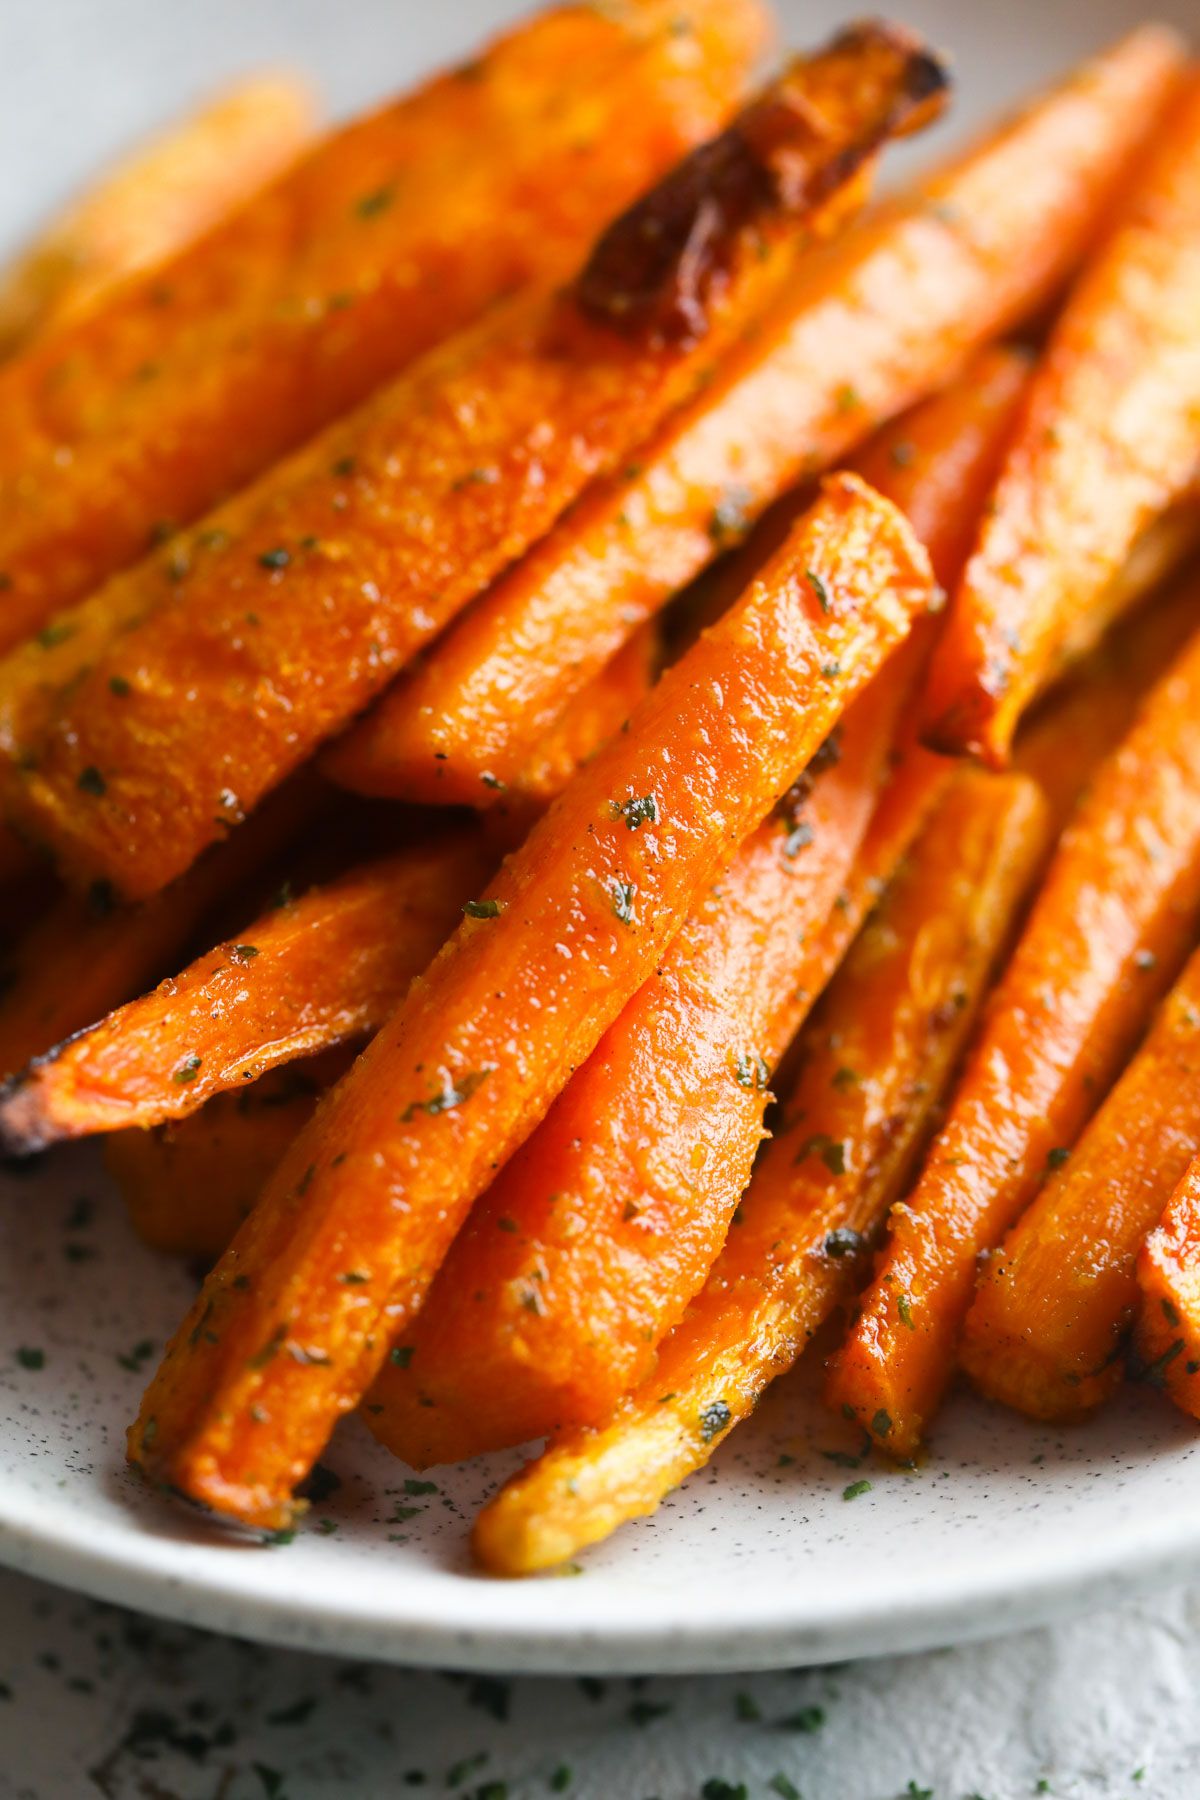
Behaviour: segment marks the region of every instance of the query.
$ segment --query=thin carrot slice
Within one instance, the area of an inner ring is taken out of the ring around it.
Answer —
[[[240,1093],[218,1094],[192,1116],[152,1129],[132,1129],[114,1133],[105,1143],[105,1165],[121,1192],[134,1232],[151,1248],[175,1255],[216,1261],[251,1210],[267,1180],[294,1139],[311,1118],[321,1094],[346,1071],[353,1051],[343,1046],[269,1072]]]
[[[412,1464],[451,1461],[569,1424],[596,1423],[639,1378],[710,1269],[760,1145],[768,1079],[839,960],[871,899],[855,865],[898,716],[927,657],[928,640],[916,635],[843,722],[830,768],[810,770],[778,818],[754,833],[679,935],[653,980],[635,997],[533,1135],[492,1185],[452,1247],[413,1329],[405,1366],[388,1366],[372,1390],[367,1422],[381,1440]],[[1024,358],[995,350],[976,360],[970,377],[905,420],[907,454],[897,459],[882,442],[870,460],[882,491],[901,492],[940,578],[953,578],[1000,460],[1025,376]],[[725,579],[745,584],[758,566],[739,553]],[[880,839],[888,869],[900,837]]]
[[[892,135],[929,117],[945,84],[937,66],[909,36],[864,25],[791,69],[747,107],[727,132],[687,160],[603,235],[576,283],[563,294],[533,295],[433,356],[222,512],[204,529],[169,549],[166,562],[115,580],[104,603],[111,618],[158,595],[153,615],[121,637],[65,693],[48,729],[14,757],[8,773],[16,818],[80,879],[106,878],[132,899],[162,887],[377,693],[401,664],[480,588],[546,530],[593,473],[610,466],[679,402],[788,275],[790,247]],[[644,289],[658,305],[687,305],[687,332],[639,318],[631,295]],[[646,244],[667,252],[643,270]]]
[[[976,551],[965,573],[931,672],[925,707],[931,741],[942,749],[978,753],[996,764],[1006,761],[1017,722],[1033,698],[1135,595],[1118,579],[1146,528],[1194,488],[1200,473],[1200,78],[1194,75],[1178,105],[1161,124],[1151,155],[1116,223],[1086,268],[1055,327]]]
[[[1164,1388],[1183,1411],[1200,1418],[1200,1161],[1197,1157],[1175,1189],[1155,1230],[1151,1232],[1138,1257],[1137,1277],[1143,1298],[1135,1336],[1135,1353],[1141,1378]]]
[[[1196,955],[1173,988],[1149,1036],[1072,1151],[1051,1155],[1051,1172],[1044,1187],[986,1264],[964,1329],[959,1358],[977,1389],[1036,1418],[1066,1421],[1084,1418],[1109,1396],[1123,1377],[1121,1357],[1139,1298],[1136,1270],[1139,1250],[1200,1147],[1200,955]]]
[[[523,283],[566,275],[599,225],[685,150],[721,126],[761,43],[764,16],[756,0],[648,0],[644,5],[554,8],[492,43],[481,55],[337,132],[193,247],[126,285],[74,326],[57,333],[0,371],[0,569],[8,577],[0,608],[0,642],[5,648],[144,553],[166,521],[188,524],[396,374],[409,360]]]
[[[463,909],[487,884],[496,860],[479,834],[465,831],[364,866],[269,913],[159,986],[38,1059],[0,1091],[0,1145],[10,1153],[25,1154],[61,1139],[181,1119],[223,1090],[241,1086],[283,1063],[378,1029],[457,924]]]
[[[1070,1146],[1101,1099],[1184,955],[1200,911],[1200,640],[1193,640],[1148,698],[1129,734],[1096,775],[1064,836],[956,1093],[945,1125],[931,1148],[914,1192],[892,1212],[891,1232],[855,1327],[831,1364],[830,1403],[849,1410],[869,1429],[877,1415],[891,1419],[887,1447],[900,1457],[914,1454],[949,1382],[961,1327],[972,1298],[977,1255],[997,1243],[1037,1191],[1051,1153]]]
[[[569,1431],[507,1485],[475,1522],[476,1555],[494,1574],[519,1575],[552,1566],[657,1506],[673,1487],[708,1460],[727,1433],[751,1412],[766,1385],[792,1365],[825,1319],[852,1291],[864,1244],[878,1229],[926,1132],[1046,841],[1046,812],[1035,787],[1024,777],[998,778],[968,770],[955,776],[928,827],[836,977],[805,1035],[805,1068],[786,1108],[796,1121],[773,1139],[752,1179],[727,1242],[707,1282],[662,1350],[653,1374],[622,1402],[598,1431]]]
[[[229,87],[137,149],[68,206],[0,275],[0,358],[89,311],[122,280],[181,251],[249,194],[279,174],[313,138],[317,106],[308,86],[290,73],[265,73]]]
[[[843,457],[875,426],[945,383],[980,345],[1037,312],[1057,292],[1111,211],[1115,194],[1140,154],[1183,67],[1179,43],[1153,28],[1134,33],[961,157],[828,247],[805,257],[777,306],[691,405],[609,479],[594,484],[543,543],[490,591],[329,757],[333,778],[364,791],[486,804],[488,778],[510,781],[573,687],[581,687],[635,627],[732,543],[759,512],[797,482]]]
[[[314,815],[314,796],[308,782],[299,781],[279,791],[260,812],[248,830],[199,861],[179,882],[140,907],[117,907],[110,890],[101,882],[85,895],[64,895],[49,904],[29,930],[6,948],[0,967],[0,1074],[15,1074],[31,1061],[125,1002],[168,969],[212,907],[261,873]]]
[[[146,1394],[129,1453],[149,1474],[220,1513],[272,1529],[294,1514],[293,1491],[343,1412],[356,1405],[423,1296],[471,1202],[525,1137],[657,963],[705,884],[791,782],[933,597],[929,561],[898,512],[854,476],[833,477],[785,549],[738,606],[665,675],[622,732],[571,783],[493,882],[479,917],[468,918],[284,1159],[263,1199],[214,1272]]]

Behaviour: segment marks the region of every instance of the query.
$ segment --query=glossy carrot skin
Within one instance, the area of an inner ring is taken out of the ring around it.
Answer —
[[[930,675],[925,711],[931,742],[942,749],[977,753],[998,764],[1006,760],[1018,720],[1031,701],[1131,595],[1111,592],[1136,543],[1149,526],[1200,480],[1200,75],[1192,74],[1182,97],[1162,121],[1152,150],[1114,227],[1090,260],[1055,326],[976,552],[968,565]]]
[[[598,1422],[652,1364],[658,1344],[682,1314],[720,1249],[760,1145],[772,1071],[828,975],[822,928],[850,874],[878,794],[898,707],[913,687],[910,672],[888,668],[843,722],[835,765],[814,775],[808,796],[756,829],[690,916],[660,966],[624,1010],[539,1126],[491,1185],[449,1251],[409,1337],[410,1358],[386,1367],[372,1389],[366,1422],[381,1441],[414,1466],[462,1460],[485,1449],[523,1442],[565,1425]]]
[[[853,937],[868,899],[857,860],[897,723],[928,656],[924,625],[843,722],[835,766],[815,774],[802,806],[758,828],[683,929],[655,977],[633,1000],[535,1133],[482,1198],[442,1266],[414,1327],[404,1367],[388,1365],[373,1389],[366,1419],[377,1436],[410,1463],[449,1462],[572,1424],[597,1423],[641,1376],[714,1261],[760,1144],[768,1078]],[[1001,456],[1027,373],[1024,357],[994,349],[977,358],[961,382],[905,417],[902,437],[884,434],[867,460],[881,490],[903,505],[941,580],[954,579]],[[741,589],[764,560],[758,530],[724,575]],[[868,863],[895,860],[885,812],[868,848]],[[902,834],[914,812],[910,772],[897,810]]]
[[[158,890],[382,689],[390,676],[472,596],[543,533],[595,472],[611,465],[687,395],[789,271],[789,246],[899,125],[926,113],[927,58],[911,39],[866,29],[790,66],[713,146],[735,145],[748,163],[754,202],[711,250],[723,279],[704,294],[704,320],[686,335],[630,330],[601,316],[588,296],[596,258],[640,229],[628,214],[605,233],[577,282],[563,294],[531,296],[431,356],[167,552],[164,561],[117,579],[85,616],[56,624],[90,644],[95,613],[142,618],[67,686],[47,728],[13,753],[8,783],[12,815],[78,879],[106,878],[132,899]],[[784,142],[756,149],[751,126],[783,116]],[[697,206],[691,161],[671,172]],[[693,273],[689,239],[677,253],[680,284]],[[786,153],[789,181],[778,178],[774,159]],[[670,217],[671,186],[655,189]]]
[[[1180,46],[1158,30],[1138,31],[906,196],[887,204],[835,243],[804,256],[788,292],[699,397],[608,479],[595,483],[545,541],[465,615],[420,669],[405,674],[330,758],[333,777],[362,791],[479,803],[482,774],[508,781],[561,708],[563,693],[601,668],[632,629],[693,578],[767,506],[789,488],[851,451],[873,428],[944,383],[979,346],[1039,311],[1059,290],[1109,214],[1116,192],[1140,154],[1183,64]]]
[[[179,252],[295,159],[317,129],[314,97],[300,79],[283,73],[255,76],[225,89],[129,155],[69,205],[0,274],[0,358],[92,310],[122,280]]]
[[[891,1231],[855,1327],[830,1366],[829,1402],[852,1412],[867,1428],[880,1413],[892,1420],[887,1447],[900,1457],[914,1454],[949,1382],[963,1320],[972,1300],[977,1255],[999,1241],[1037,1191],[1052,1152],[1071,1146],[1112,1081],[1187,949],[1200,911],[1200,641],[1194,639],[1151,694],[1121,746],[1099,769],[1060,844],[1019,945],[993,1000],[949,1112],[911,1195],[891,1215]]]
[[[774,1137],[759,1163],[718,1261],[646,1379],[595,1432],[569,1431],[507,1485],[477,1520],[475,1551],[490,1572],[516,1576],[551,1566],[610,1533],[625,1520],[652,1511],[672,1488],[707,1461],[726,1434],[752,1411],[767,1383],[791,1366],[837,1305],[848,1298],[861,1267],[861,1247],[877,1232],[932,1119],[1046,840],[1046,810],[1034,786],[1023,777],[994,779],[971,770],[952,778],[939,807],[836,977],[804,1036],[804,1068],[785,1110],[795,1120]]]
[[[7,647],[146,550],[165,521],[186,525],[397,373],[406,362],[522,283],[562,276],[601,223],[684,150],[716,129],[734,102],[762,37],[762,14],[755,0],[650,0],[646,7],[557,7],[495,42],[478,58],[340,130],[196,245],[118,291],[92,314],[11,364],[0,376],[0,405],[7,427],[0,453],[0,569],[9,577],[0,612],[0,641]],[[480,142],[504,148],[480,158]]]
[[[343,1047],[271,1071],[240,1092],[218,1094],[193,1115],[161,1126],[116,1132],[105,1141],[105,1165],[123,1197],[133,1231],[151,1248],[179,1256],[215,1261],[253,1208],[267,1180],[293,1140],[311,1118],[322,1092],[350,1066],[352,1051]]]
[[[130,1456],[148,1473],[222,1514],[272,1529],[294,1514],[293,1493],[341,1413],[356,1405],[419,1304],[471,1202],[525,1137],[657,963],[701,890],[790,783],[932,598],[930,565],[899,513],[852,476],[831,480],[785,550],[733,611],[668,672],[622,732],[573,781],[491,885],[494,916],[468,918],[289,1152],[258,1207],[216,1269],[151,1385],[130,1438]],[[629,885],[639,897],[634,921],[617,916]]]
[[[1124,1375],[1121,1354],[1138,1306],[1137,1257],[1200,1146],[1200,955],[1194,957],[1172,990],[1147,1039],[1062,1166],[1054,1172],[985,1267],[963,1333],[960,1358],[977,1389],[1036,1418],[1069,1421],[1085,1417],[1111,1394]]]
[[[1200,1418],[1200,1174],[1200,1160],[1195,1159],[1173,1193],[1157,1227],[1149,1235],[1137,1258],[1137,1277],[1142,1296],[1134,1343],[1137,1370],[1143,1379],[1164,1388],[1183,1411]]]
[[[377,1029],[458,923],[464,906],[486,887],[497,860],[479,834],[465,831],[367,865],[274,909],[164,983],[42,1057],[0,1091],[0,1144],[10,1153],[26,1153],[65,1138],[132,1127],[144,1128],[189,1115],[220,1091],[254,1081],[271,1068]]]
[[[25,934],[5,948],[0,1006],[0,1072],[11,1074],[137,994],[172,964],[211,909],[260,873],[315,815],[315,799],[307,782],[283,788],[257,816],[251,828],[197,863],[183,879],[141,907],[118,907],[104,886],[81,896],[66,894],[49,902]]]
[[[660,635],[655,621],[648,622],[620,649],[609,664],[573,700],[539,744],[510,787],[501,791],[500,806],[511,810],[542,806],[557,796],[577,771],[621,728],[657,678],[661,661]]]

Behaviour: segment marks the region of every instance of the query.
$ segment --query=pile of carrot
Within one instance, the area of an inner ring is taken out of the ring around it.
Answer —
[[[890,1459],[917,1456],[954,1376],[1038,1419],[1079,1420],[1133,1378],[1200,1418],[1200,74],[1171,32],[1140,28],[901,191],[872,197],[888,145],[939,117],[951,90],[942,56],[898,24],[855,24],[752,85],[770,25],[762,0],[624,0],[545,10],[449,72],[336,131],[318,132],[309,95],[280,78],[238,88],[121,164],[0,275],[0,1075],[0,1144],[17,1157],[97,1135],[143,1242],[211,1265],[129,1428],[129,1457],[150,1481],[224,1522],[273,1535],[301,1517],[303,1484],[347,1411],[415,1468],[545,1440],[475,1521],[478,1561],[504,1575],[547,1569],[659,1504],[831,1328],[826,1399]]]

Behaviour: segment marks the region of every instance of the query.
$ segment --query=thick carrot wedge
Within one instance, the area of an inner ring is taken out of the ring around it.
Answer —
[[[250,1082],[275,1066],[377,1029],[455,927],[466,905],[485,887],[497,860],[478,833],[462,832],[363,867],[276,909],[162,984],[37,1060],[0,1093],[0,1147],[20,1155],[64,1138],[137,1126],[144,1128],[187,1116],[218,1092]]]
[[[931,741],[943,749],[972,751],[998,763],[1006,760],[1018,719],[1034,697],[1132,595],[1115,585],[1139,539],[1149,526],[1200,479],[1200,79],[1194,74],[1181,101],[1162,123],[1149,158],[1109,237],[1097,249],[1055,327],[975,554],[968,565],[930,675],[925,707]]]
[[[756,829],[686,922],[657,971],[622,1012],[539,1126],[492,1184],[452,1246],[409,1337],[405,1366],[389,1365],[371,1391],[368,1423],[381,1441],[414,1465],[461,1460],[482,1450],[525,1441],[564,1425],[597,1422],[652,1365],[656,1349],[702,1283],[723,1241],[760,1145],[772,1071],[828,975],[821,931],[850,874],[881,784],[898,708],[912,688],[912,670],[889,668],[846,718],[833,747],[837,760],[802,782],[782,813]]]
[[[120,281],[179,252],[290,163],[313,136],[316,124],[315,101],[307,86],[289,74],[263,74],[230,87],[132,153],[71,204],[0,275],[0,357],[90,311]]]
[[[706,883],[794,779],[934,595],[928,560],[897,511],[851,475],[832,478],[781,554],[735,609],[664,676],[622,732],[578,775],[501,870],[479,916],[465,922],[291,1150],[174,1340],[130,1435],[130,1456],[151,1475],[220,1513],[266,1528],[282,1526],[296,1509],[292,1494],[341,1413],[356,1405],[420,1302],[471,1202],[524,1138],[656,965]]]
[[[619,459],[702,379],[723,346],[753,319],[766,293],[786,281],[795,240],[893,134],[930,116],[945,87],[940,67],[909,37],[867,25],[792,66],[719,138],[686,161],[603,235],[576,283],[564,294],[530,296],[425,362],[222,512],[192,539],[177,541],[158,565],[115,580],[105,602],[110,618],[140,611],[148,589],[158,607],[71,684],[49,729],[15,756],[10,774],[16,821],[51,847],[76,878],[106,878],[132,899],[160,888],[385,685],[390,675],[497,572],[544,532],[592,474]],[[639,317],[631,296],[645,290],[657,305],[687,307],[687,332]]]
[[[11,1074],[136,994],[169,967],[211,908],[266,868],[313,814],[313,800],[308,785],[288,784],[256,817],[250,829],[200,861],[181,881],[143,906],[119,909],[103,884],[84,896],[67,895],[49,904],[26,934],[7,946],[0,968],[0,1073]]]
[[[484,777],[509,781],[559,711],[568,687],[581,687],[635,627],[733,541],[764,507],[801,479],[845,456],[871,429],[942,384],[978,346],[1039,310],[1063,283],[1111,210],[1114,194],[1141,151],[1183,66],[1180,45],[1158,30],[1142,29],[906,196],[890,203],[835,244],[805,257],[777,307],[688,409],[606,481],[595,483],[550,536],[463,618],[418,671],[407,673],[329,760],[334,778],[365,791],[480,803]]]
[[[786,1108],[796,1121],[773,1139],[756,1171],[713,1273],[662,1350],[655,1369],[598,1430],[567,1432],[503,1490],[476,1521],[473,1546],[493,1573],[516,1575],[551,1566],[602,1538],[626,1520],[652,1511],[673,1487],[708,1460],[723,1437],[752,1410],[766,1385],[792,1365],[825,1319],[852,1291],[864,1244],[876,1233],[926,1132],[1046,842],[1046,812],[1034,785],[1023,777],[994,778],[970,770],[954,777],[930,823],[837,976],[806,1033],[804,1070]]]
[[[1109,1396],[1124,1375],[1120,1357],[1138,1304],[1137,1261],[1139,1251],[1200,1146],[1200,957],[1196,955],[1175,985],[1146,1041],[1071,1152],[1054,1159],[1045,1186],[984,1267],[963,1335],[959,1358],[977,1389],[1037,1418],[1063,1421],[1083,1418]]]
[[[844,721],[833,767],[809,773],[783,818],[760,826],[683,929],[654,979],[638,994],[478,1206],[442,1266],[414,1328],[405,1366],[388,1366],[372,1391],[367,1421],[377,1436],[410,1463],[444,1462],[603,1417],[646,1369],[716,1257],[761,1139],[767,1083],[781,1054],[839,961],[868,901],[861,869],[851,876],[901,710],[925,662],[929,641],[917,635]],[[905,422],[907,455],[882,442],[870,458],[881,491],[900,494],[941,579],[955,578],[1001,457],[1025,376],[1024,359],[996,350],[976,359],[971,380],[920,407]],[[744,585],[761,565],[738,553],[726,578]],[[894,852],[885,831],[875,840],[889,869]]]
[[[849,1410],[869,1428],[878,1415],[890,1418],[887,1447],[900,1457],[913,1455],[950,1379],[963,1319],[972,1300],[977,1254],[995,1245],[1035,1194],[1053,1152],[1070,1146],[1105,1093],[1186,951],[1200,911],[1200,640],[1193,640],[1149,697],[1122,745],[1100,768],[1062,840],[1017,949],[992,1003],[943,1127],[908,1201],[893,1209],[890,1235],[853,1331],[831,1364],[830,1403]]]
[[[149,1247],[177,1255],[216,1261],[251,1210],[267,1180],[294,1138],[311,1118],[321,1094],[348,1068],[352,1053],[344,1046],[272,1071],[239,1093],[218,1094],[194,1115],[164,1126],[115,1132],[105,1143],[105,1162],[124,1199],[133,1230]]]
[[[406,362],[521,283],[565,274],[599,226],[685,149],[717,128],[735,100],[763,33],[759,0],[647,0],[643,5],[555,8],[493,43],[481,57],[337,132],[195,246],[123,287],[72,328],[57,332],[0,372],[0,410],[7,424],[0,457],[1,644],[11,644],[145,551],[166,520],[185,525],[394,375]]]
[[[1172,1195],[1157,1227],[1150,1234],[1138,1257],[1137,1276],[1143,1297],[1135,1338],[1136,1365],[1142,1378],[1164,1388],[1183,1410],[1200,1418],[1200,1158],[1195,1159]]]

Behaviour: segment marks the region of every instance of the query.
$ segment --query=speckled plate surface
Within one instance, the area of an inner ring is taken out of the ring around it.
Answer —
[[[190,1292],[185,1274],[134,1245],[91,1152],[69,1152],[0,1187],[0,1561],[112,1600],[234,1633],[383,1659],[556,1672],[747,1669],[885,1652],[1002,1630],[1200,1567],[1200,1457],[1193,1432],[1151,1395],[1132,1393],[1087,1429],[1061,1437],[959,1399],[950,1407],[925,1468],[912,1475],[863,1469],[871,1490],[848,1502],[842,1492],[857,1476],[821,1452],[847,1450],[796,1379],[779,1384],[756,1420],[657,1514],[590,1555],[580,1576],[504,1585],[471,1573],[465,1534],[472,1512],[517,1458],[436,1474],[436,1493],[407,1495],[403,1470],[350,1422],[326,1458],[339,1481],[289,1547],[268,1549],[206,1537],[138,1485],[123,1467],[123,1438],[153,1353],[177,1322]],[[163,7],[160,0],[5,0],[0,9],[0,66],[21,69],[0,116],[0,240],[17,233],[101,155],[228,73],[273,60],[312,68],[338,107],[354,105],[467,48],[517,7],[513,0],[459,0],[437,9],[396,0],[206,0],[205,7]],[[1136,20],[1145,8],[1125,0],[1045,5],[1036,0],[896,0],[895,11],[954,51],[959,73],[958,131]],[[824,0],[779,5],[795,42],[814,40],[855,8]],[[1195,0],[1163,0],[1153,11],[1195,27]]]
[[[1200,1565],[1200,1442],[1153,1394],[1133,1393],[1093,1426],[1061,1436],[960,1399],[951,1407],[926,1466],[912,1474],[844,1464],[855,1445],[813,1405],[798,1378],[780,1383],[754,1422],[658,1513],[587,1556],[581,1574],[516,1584],[479,1578],[466,1560],[466,1528],[475,1509],[518,1459],[499,1456],[464,1469],[433,1471],[436,1493],[407,1493],[406,1470],[378,1448],[354,1420],[340,1431],[325,1460],[337,1480],[289,1546],[273,1548],[214,1538],[147,1491],[123,1465],[123,1435],[152,1357],[184,1310],[190,1285],[183,1271],[134,1244],[93,1155],[84,1149],[4,1188],[0,1230],[0,1561],[122,1603],[243,1635],[392,1660],[561,1672],[743,1668],[822,1661],[944,1642],[1043,1618]],[[871,1490],[847,1501],[845,1487],[864,1477]]]

